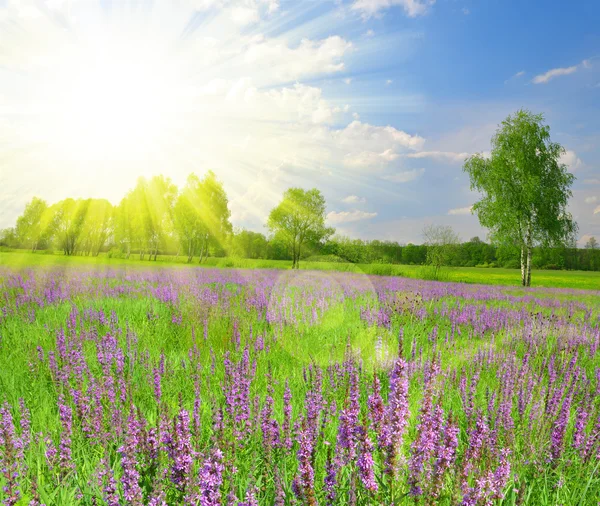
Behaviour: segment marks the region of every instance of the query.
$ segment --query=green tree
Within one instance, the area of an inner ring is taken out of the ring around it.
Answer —
[[[325,210],[326,206],[325,199],[318,189],[305,190],[300,188],[290,188],[284,192],[283,199],[271,212],[268,219],[267,226],[276,239],[286,244],[292,256],[292,268],[299,268],[299,262],[303,248],[308,244],[316,244],[326,239],[333,234],[334,230],[325,226]]]
[[[68,198],[55,204],[48,210],[52,212],[52,221],[55,223],[56,235],[59,247],[63,250],[64,254],[69,256],[74,254],[77,250],[80,244],[81,236],[91,199],[77,199]]]
[[[450,226],[434,225],[428,225],[423,230],[424,242],[427,247],[427,264],[431,266],[433,270],[432,279],[438,279],[442,268],[450,264],[452,260],[456,255],[461,240]]]
[[[176,185],[172,183],[171,179],[158,174],[158,176],[153,176],[144,188],[145,192],[143,196],[144,201],[143,210],[146,216],[146,240],[150,258],[156,261],[159,248],[163,247],[168,240],[172,236],[174,229],[174,206],[178,191]]]
[[[125,195],[118,207],[116,221],[116,233],[117,241],[125,251],[128,258],[132,251],[138,251],[140,260],[143,260],[149,244],[149,239],[152,235],[152,225],[147,198],[147,182],[144,177],[137,180],[136,186]]]
[[[474,204],[473,209],[482,225],[490,229],[492,240],[498,243],[509,243],[518,246],[521,252],[521,277],[523,286],[530,286],[531,280],[532,253],[534,245],[539,244],[545,246],[563,244],[575,235],[577,227],[567,209],[568,201],[572,194],[570,188],[575,178],[559,160],[565,150],[560,144],[551,142],[549,127],[543,123],[543,117],[522,109],[503,121],[492,140],[492,151],[489,159],[480,154],[473,155],[466,160],[463,169],[470,175],[471,189],[483,193],[483,198]]]
[[[38,249],[40,241],[47,232],[48,205],[45,201],[37,197],[33,197],[31,201],[27,203],[24,212],[17,219],[15,231],[19,242],[24,245],[30,248],[33,253]]]
[[[0,246],[8,247],[11,248],[15,248],[19,246],[19,243],[15,228],[8,228],[0,230]]]
[[[265,236],[261,233],[245,230],[239,230],[232,236],[231,253],[232,255],[242,258],[266,258],[268,253],[268,242]]]
[[[587,253],[587,262],[589,270],[597,270],[598,264],[598,259],[600,259],[600,252],[598,249],[598,243],[596,239],[592,235],[585,244],[585,248]]]
[[[125,254],[126,258],[129,258],[136,239],[137,232],[134,221],[135,212],[132,192],[130,190],[115,209],[114,222],[114,238],[115,244],[120,248],[121,252]]]
[[[180,244],[187,256],[187,262],[190,263],[198,251],[198,247],[203,230],[203,225],[200,214],[193,204],[194,200],[188,179],[188,183],[181,194],[177,198],[174,209],[175,225],[176,232],[180,242]]]
[[[108,240],[113,233],[114,227],[114,210],[112,205],[106,199],[90,199],[89,205],[81,233],[80,250],[85,255],[97,256]]]
[[[419,265],[424,263],[426,259],[426,247],[419,245],[415,245],[412,243],[408,243],[402,250],[402,263],[410,265]]]
[[[208,256],[210,247],[223,247],[232,231],[227,196],[222,184],[210,170],[202,180],[195,174],[190,175],[182,192],[175,203],[175,226],[181,244],[188,257],[190,263],[195,255],[199,256],[199,263]]]

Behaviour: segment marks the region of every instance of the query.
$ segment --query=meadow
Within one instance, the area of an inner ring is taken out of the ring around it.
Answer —
[[[258,504],[571,505],[596,504],[600,495],[600,327],[600,292],[573,288],[597,286],[594,275],[558,272],[534,273],[534,281],[571,288],[537,288],[430,281],[405,277],[330,270],[234,269],[79,258],[72,261],[57,256],[0,254],[0,495],[5,504],[254,505]],[[449,272],[465,281],[506,282],[513,273],[484,269]],[[377,273],[411,275],[410,267],[397,266],[402,271]]]
[[[248,259],[227,257],[221,258],[209,257],[200,264],[194,262],[188,265],[185,256],[157,255],[157,261],[138,260],[134,254],[128,259],[112,258],[103,252],[96,257],[84,256],[66,256],[60,252],[38,252],[34,254],[20,250],[9,252],[0,252],[0,266],[19,268],[28,267],[64,267],[76,265],[100,270],[110,267],[126,268],[137,267],[152,268],[156,266],[250,269],[291,269],[291,261],[285,260]],[[431,272],[427,266],[398,264],[365,264],[342,262],[313,261],[309,260],[300,262],[300,270],[330,271],[347,272],[369,275],[398,276],[419,279],[429,279]],[[516,269],[469,267],[445,267],[440,274],[440,280],[449,282],[520,286],[520,271]],[[532,286],[600,290],[600,271],[534,270],[532,278]]]

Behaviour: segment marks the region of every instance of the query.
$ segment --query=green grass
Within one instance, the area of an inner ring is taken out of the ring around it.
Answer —
[[[290,269],[291,265],[290,261],[272,260],[227,258],[209,258],[201,264],[194,262],[189,265],[184,257],[166,256],[159,256],[156,262],[146,260],[140,261],[135,255],[128,259],[109,258],[105,253],[97,257],[82,257],[78,256],[68,257],[61,254],[55,254],[15,252],[0,252],[0,266],[15,268],[24,268],[42,266],[71,266],[94,267],[100,269],[112,267],[142,267],[160,266],[205,267],[248,269]],[[307,270],[350,272],[377,275],[396,276],[423,279],[427,279],[428,270],[422,266],[381,264],[358,264],[334,262],[300,262],[300,270]],[[464,267],[446,268],[442,273],[441,280],[453,282],[513,286],[520,286],[520,271],[515,269]],[[532,275],[532,287],[563,288],[590,290],[600,290],[600,272],[576,271],[533,270]]]
[[[547,383],[545,360],[553,355],[560,366],[568,363],[570,356],[563,348],[565,334],[589,339],[598,320],[598,294],[560,294],[561,307],[544,307],[539,298],[554,296],[547,291],[523,301],[507,300],[502,294],[524,295],[525,291],[518,287],[493,291],[493,298],[480,300],[444,293],[394,312],[389,327],[367,324],[361,317],[361,307],[379,308],[377,290],[351,292],[342,298],[340,285],[327,286],[330,276],[301,271],[305,285],[287,284],[268,299],[271,310],[285,306],[296,315],[297,322],[268,323],[255,307],[245,305],[262,283],[235,284],[212,281],[223,273],[216,271],[200,284],[193,276],[181,276],[182,270],[194,268],[163,258],[158,262],[13,253],[0,254],[1,266],[30,268],[34,277],[75,286],[136,286],[141,291],[108,296],[94,290],[75,294],[64,301],[38,305],[34,299],[21,306],[16,302],[27,290],[15,285],[4,285],[7,314],[0,321],[0,400],[15,406],[22,397],[33,414],[33,434],[44,432],[58,442],[61,429],[56,407],[58,395],[69,392],[53,378],[47,361],[39,362],[37,347],[56,352],[56,332],[66,328],[73,306],[79,310],[77,331],[92,377],[103,380],[97,357],[98,337],[116,336],[121,349],[127,350],[126,336],[130,330],[137,336],[137,351],[123,375],[113,371],[115,378],[126,380],[132,401],[152,427],[157,423],[157,409],[152,386],[152,372],[164,352],[168,369],[162,383],[164,410],[171,418],[181,407],[193,411],[195,383],[189,351],[198,346],[197,364],[201,365],[202,432],[194,441],[202,452],[213,443],[211,409],[222,404],[223,358],[228,351],[236,362],[242,353],[234,345],[235,321],[243,344],[248,342],[257,370],[250,392],[263,400],[269,384],[274,388],[275,417],[281,421],[285,381],[289,379],[296,422],[301,417],[310,380],[304,380],[309,364],[324,368],[325,400],[343,408],[347,402],[346,380],[331,389],[326,369],[330,364],[343,362],[348,345],[361,361],[361,401],[363,414],[374,370],[380,377],[386,394],[388,387],[387,361],[397,355],[397,338],[402,330],[404,355],[407,359],[415,348],[417,366],[438,352],[445,385],[437,401],[447,413],[453,413],[460,428],[460,451],[463,456],[473,424],[466,417],[458,383],[464,375],[468,385],[475,370],[481,373],[474,400],[477,407],[486,410],[489,391],[499,394],[505,364],[518,366],[528,354],[533,377]],[[582,464],[574,451],[567,447],[566,458],[555,467],[528,462],[546,450],[537,435],[542,432],[547,442],[549,426],[532,432],[527,412],[503,442],[513,448],[514,474],[508,484],[503,505],[525,504],[530,505],[587,504],[600,493],[600,484],[595,463]],[[76,422],[73,449],[79,475],[59,478],[47,468],[43,441],[33,445],[27,452],[29,476],[35,476],[46,504],[67,505],[78,503],[75,497],[79,490],[89,498],[101,495],[95,477],[101,457],[108,457],[120,478],[119,437],[103,448],[89,443]],[[461,325],[461,332],[447,342],[444,337],[456,330],[445,310],[469,307],[473,309],[523,310],[526,318],[539,313],[559,319],[536,330],[534,347],[527,341],[529,334],[518,320],[508,322],[509,328],[472,335],[478,316]],[[225,482],[242,498],[253,474],[264,480],[264,504],[272,504],[273,483],[257,434],[236,450],[237,473]],[[421,372],[410,379],[410,423],[403,452],[407,455],[415,434],[423,393]],[[318,484],[323,482],[326,450],[335,444],[338,426],[334,418],[326,427],[314,461]],[[577,366],[593,381],[599,357],[588,352],[589,346],[576,340]],[[296,469],[297,446],[277,458],[288,489]],[[159,301],[150,291],[158,286],[169,287],[173,282],[180,295],[177,303]],[[448,271],[448,277],[471,273],[471,283],[486,280],[496,270],[471,268]],[[107,281],[92,271],[125,266],[133,279],[118,278]],[[84,315],[90,309],[118,317],[116,329]],[[288,262],[241,261],[233,267],[288,268]],[[398,274],[418,276],[418,267],[372,265],[360,269],[398,268]],[[211,306],[198,296],[205,288],[219,295],[217,305]],[[315,322],[303,320],[321,300],[327,303]],[[483,350],[495,352],[494,362],[483,365],[476,355]],[[394,504],[424,504],[408,499],[406,486],[396,497]],[[379,498],[361,494],[358,504],[380,504]],[[359,269],[359,265],[315,264],[323,269],[337,267]],[[270,350],[255,350],[257,336],[263,337]],[[541,272],[566,279],[584,273]],[[209,259],[208,264],[224,267],[233,259]],[[60,267],[56,276],[44,278],[49,266]],[[448,495],[437,504],[457,504]],[[154,265],[168,268],[155,278]],[[577,306],[570,315],[569,303],[587,304],[587,308]],[[127,413],[128,403],[117,401],[120,411]],[[435,327],[439,338],[434,346],[430,337]],[[574,423],[572,419],[566,438],[570,442]],[[216,371],[211,371],[212,353],[216,356]],[[348,487],[348,477],[343,477],[341,493]],[[527,492],[522,503],[517,491],[522,488]],[[182,315],[182,323],[174,323],[173,315]],[[376,278],[372,286],[390,281]],[[505,271],[505,275],[517,276],[519,272]],[[110,408],[105,399],[107,423]],[[381,348],[387,360],[380,360]],[[72,377],[72,386],[81,387]],[[567,484],[558,487],[561,477]],[[28,480],[24,495],[31,489]],[[207,325],[207,339],[202,338]]]

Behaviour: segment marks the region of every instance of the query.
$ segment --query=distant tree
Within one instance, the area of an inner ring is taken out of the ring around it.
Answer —
[[[589,249],[594,250],[598,248],[598,243],[596,239],[592,235],[586,243],[585,246],[586,249]]]
[[[115,243],[125,255],[127,259],[130,257],[132,249],[134,246],[138,233],[134,219],[135,213],[135,208],[132,193],[130,190],[115,209],[114,218],[114,239]]]
[[[113,232],[114,228],[114,210],[112,205],[106,199],[90,199],[90,200],[84,223],[82,227],[80,245],[80,251],[85,255],[97,256]]]
[[[64,254],[69,256],[74,254],[78,248],[87,213],[91,199],[81,199],[75,200],[70,197],[53,205],[49,210],[52,214],[52,219],[55,224],[56,236],[59,247],[63,250]]]
[[[178,191],[176,185],[172,183],[171,179],[160,175],[151,178],[145,188],[144,203],[144,211],[146,214],[146,238],[150,257],[156,261],[159,248],[165,245],[168,238],[173,234],[174,228],[174,206]]]
[[[334,230],[325,226],[325,199],[318,189],[305,190],[300,188],[291,188],[285,191],[282,201],[272,210],[268,218],[267,227],[274,235],[276,239],[286,244],[292,256],[292,268],[299,268],[299,262],[303,247],[311,243],[318,243],[332,235]]]
[[[48,206],[46,201],[34,196],[31,201],[28,202],[22,215],[17,218],[15,232],[18,239],[21,244],[29,248],[34,252],[38,249],[39,244],[47,230],[46,223],[48,216]]]
[[[523,286],[530,286],[531,280],[532,253],[535,243],[545,246],[563,244],[576,233],[577,227],[567,209],[568,201],[572,194],[570,188],[575,178],[559,160],[564,151],[564,147],[550,141],[549,127],[543,123],[543,117],[521,109],[503,121],[492,140],[492,153],[489,159],[478,153],[466,159],[463,170],[470,175],[471,189],[483,193],[483,198],[473,205],[473,209],[482,225],[490,229],[492,239],[498,243],[509,243],[519,247],[521,252],[521,277]]]
[[[200,214],[193,204],[194,199],[187,184],[182,193],[177,198],[174,209],[175,225],[176,230],[181,246],[186,254],[188,263],[192,261],[194,256],[198,253],[199,246],[203,232],[203,225]]]
[[[452,259],[456,254],[460,241],[459,237],[450,226],[434,225],[428,225],[423,230],[424,243],[427,247],[427,264],[431,266],[433,270],[433,278],[438,280],[441,269],[445,266],[450,265]]]
[[[482,242],[480,238],[478,236],[474,236],[468,241],[471,243],[477,244],[481,244]]]
[[[18,247],[19,243],[15,228],[8,228],[0,230],[0,246],[9,247],[13,248],[14,247]]]
[[[268,253],[268,242],[265,236],[261,233],[245,230],[239,230],[234,234],[233,234],[231,246],[231,255],[242,258],[266,258]]]
[[[135,187],[129,191],[121,201],[117,209],[115,224],[115,234],[116,240],[125,252],[128,258],[132,251],[138,250],[140,260],[143,260],[148,247],[149,238],[152,234],[149,210],[149,204],[147,201],[147,181],[143,178],[139,178],[136,183]]]
[[[426,263],[426,250],[427,248],[421,245],[416,245],[412,243],[408,243],[402,250],[402,263],[410,265],[420,265]]]
[[[210,170],[201,181],[194,173],[190,175],[182,192],[175,203],[175,227],[182,246],[188,257],[190,263],[195,255],[199,256],[199,263],[208,256],[210,246],[224,246],[232,230],[227,196],[222,184]]]

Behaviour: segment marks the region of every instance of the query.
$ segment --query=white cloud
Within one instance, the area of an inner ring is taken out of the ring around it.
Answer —
[[[463,163],[465,159],[472,154],[464,152],[459,153],[455,152],[439,151],[421,151],[423,152],[411,153],[405,156],[409,158],[414,158],[418,159],[427,158],[432,158],[436,160],[448,163]]]
[[[214,9],[227,9],[233,22],[241,26],[256,22],[262,17],[275,13],[279,8],[279,0],[187,0],[189,7],[194,10],[203,11]]]
[[[393,152],[392,149],[388,149],[381,153],[364,151],[357,154],[347,154],[344,160],[345,166],[360,168],[369,168],[382,167],[395,160],[400,156],[398,154]]]
[[[371,219],[377,216],[377,212],[366,212],[358,210],[353,210],[355,211],[329,212],[326,217],[329,222],[333,224],[337,224],[355,222],[364,220]]]
[[[576,72],[581,68],[590,68],[591,66],[590,60],[584,60],[579,64],[568,67],[556,68],[550,70],[542,74],[537,75],[533,78],[532,82],[535,84],[546,84],[551,80],[557,77],[568,75],[572,74]]]
[[[375,33],[372,29],[370,29],[365,32],[364,36],[368,38],[372,37],[376,34]]]
[[[570,150],[566,150],[560,157],[560,162],[566,165],[570,170],[575,171],[583,166],[582,160],[578,158],[575,152]]]
[[[435,2],[435,0],[355,0],[351,7],[352,9],[360,12],[365,19],[378,15],[382,11],[397,6],[402,7],[406,15],[410,17],[415,17],[427,14],[430,8]]]
[[[467,207],[450,209],[447,214],[450,215],[470,215],[472,210],[472,206]]]
[[[280,109],[294,111],[297,113],[299,119],[310,118],[311,123],[326,123],[331,121],[335,110],[330,107],[327,101],[323,99],[321,89],[301,84],[295,84],[294,88],[284,88],[281,90],[272,90],[266,93],[265,97],[277,104]]]
[[[470,14],[470,10],[468,8],[464,7],[463,6],[462,11],[464,15],[468,15]]]
[[[367,146],[381,146],[381,151],[386,151],[392,149],[397,146],[412,150],[420,149],[424,143],[424,139],[417,135],[412,135],[391,126],[376,126],[356,120],[353,120],[347,127],[337,132],[337,136],[341,144],[351,146],[358,148]],[[394,156],[389,152],[387,152],[386,157]]]
[[[355,195],[349,195],[341,200],[342,202],[350,204],[365,203],[366,203],[366,198],[357,196]]]
[[[328,101],[323,98],[321,89],[315,87],[297,83],[293,86],[265,91],[261,91],[255,86],[251,78],[242,78],[235,81],[229,81],[221,79],[214,79],[196,89],[191,91],[191,96],[196,99],[198,112],[213,112],[218,115],[220,111],[234,117],[260,118],[263,120],[319,124],[332,122],[336,113],[349,112],[347,107],[340,108],[332,106]],[[194,110],[191,104],[190,108]]]
[[[353,79],[351,78],[345,78],[344,81],[344,83],[348,85],[351,84],[351,83]]]
[[[389,86],[390,85],[393,83],[393,80],[389,79],[387,79],[385,84]]]
[[[241,6],[237,7],[233,7],[230,11],[232,21],[237,25],[243,26],[255,23],[259,21],[260,17],[259,10],[256,8]]]
[[[597,202],[598,200],[599,199],[595,196],[591,196],[586,198],[585,197],[584,202],[587,204],[593,204]]]
[[[416,169],[403,171],[390,175],[381,176],[381,180],[382,179],[395,183],[406,183],[415,180],[421,176],[425,171],[424,167],[419,169]]]
[[[341,58],[354,47],[352,43],[337,35],[316,41],[304,38],[297,47],[291,49],[285,41],[277,39],[258,40],[249,46],[243,58],[246,64],[252,66],[255,72],[264,69],[283,80],[292,80],[323,73],[333,73],[342,71],[345,67]]]

